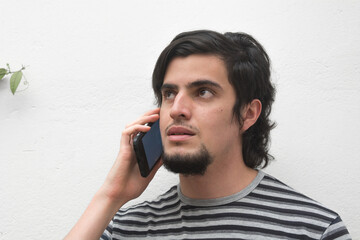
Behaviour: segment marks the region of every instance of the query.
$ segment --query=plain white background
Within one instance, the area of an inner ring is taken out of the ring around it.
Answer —
[[[158,55],[177,33],[184,31],[206,28],[222,32],[231,31],[243,31],[251,34],[263,44],[272,60],[273,79],[278,89],[272,117],[279,124],[272,134],[271,152],[277,158],[265,171],[339,213],[347,225],[354,239],[360,239],[360,209],[359,150],[360,84],[359,78],[360,52],[360,1],[213,1],[209,0],[165,1],[58,1],[1,1],[0,30],[0,68],[9,62],[14,70],[24,65],[29,66],[24,73],[30,84],[27,90],[12,95],[9,88],[9,78],[0,81],[0,239],[61,239],[75,223],[103,181],[117,154],[121,133],[126,125],[154,106],[151,85],[151,74]],[[144,194],[136,202],[155,197],[177,182],[177,176],[161,169]],[[19,90],[27,87],[21,84]]]

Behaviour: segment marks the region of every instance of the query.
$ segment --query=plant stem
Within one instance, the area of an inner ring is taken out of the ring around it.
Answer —
[[[19,70],[14,72],[11,71],[10,66],[7,62],[8,72],[7,71],[6,75],[15,73],[16,72],[20,71],[25,70],[26,67],[25,66],[21,66],[23,67]]]

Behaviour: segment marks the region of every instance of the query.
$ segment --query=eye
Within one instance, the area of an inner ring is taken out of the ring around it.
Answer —
[[[208,89],[200,89],[198,93],[199,96],[203,98],[209,98],[213,96],[214,94],[213,92]]]
[[[164,90],[162,94],[163,95],[163,99],[166,100],[170,100],[174,99],[175,95],[175,92],[172,90]]]

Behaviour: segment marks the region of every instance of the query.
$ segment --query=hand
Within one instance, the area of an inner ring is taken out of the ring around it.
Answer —
[[[132,143],[134,136],[139,132],[146,132],[150,130],[150,126],[146,126],[143,124],[150,122],[154,122],[159,119],[159,107],[146,113],[140,118],[134,122],[126,126],[126,127],[122,133],[120,145],[120,150],[115,162],[100,190],[101,193],[106,195],[110,200],[119,202],[119,205],[122,205],[128,201],[137,197],[144,191],[162,164],[161,160],[158,162],[150,174],[147,178],[143,178],[140,174],[139,168],[135,156]]]
[[[147,178],[143,178],[140,174],[139,168],[135,156],[132,143],[133,137],[139,132],[146,132],[150,130],[150,127],[144,125],[145,123],[154,122],[159,119],[159,108],[148,112],[132,124],[126,126],[122,134],[120,145],[120,150],[115,162],[108,175],[103,185],[95,195],[87,208],[76,224],[65,238],[66,240],[93,239],[99,239],[104,230],[120,207],[128,201],[137,197],[144,191],[162,164],[161,160],[155,165],[153,170]]]

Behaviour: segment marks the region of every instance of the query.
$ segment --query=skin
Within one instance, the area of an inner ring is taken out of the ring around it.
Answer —
[[[244,121],[241,129],[233,117],[232,110],[235,100],[235,92],[228,80],[225,65],[218,57],[209,55],[191,55],[184,58],[175,58],[169,64],[162,89],[163,97],[161,108],[151,110],[132,123],[126,126],[122,133],[119,152],[114,164],[107,176],[104,183],[96,193],[85,211],[65,239],[99,239],[101,235],[117,211],[127,202],[139,196],[146,188],[162,164],[161,160],[157,163],[152,172],[147,178],[142,178],[140,174],[133,150],[132,143],[133,136],[140,131],[147,132],[151,128],[143,124],[153,122],[160,118],[160,128],[165,151],[169,154],[180,153],[178,154],[196,153],[201,145],[205,146],[213,157],[213,161],[203,176],[180,176],[181,190],[185,196],[200,199],[216,198],[230,195],[244,189],[255,177],[257,172],[246,167],[243,161],[241,135],[245,131],[255,123],[261,112],[261,104],[259,100],[255,99],[241,110]],[[174,130],[176,126],[191,131],[191,135],[167,136],[170,129]]]
[[[261,110],[261,101],[255,100],[244,109],[243,114],[245,118],[243,127],[240,129],[238,122],[233,117],[233,108],[236,97],[234,89],[228,80],[226,67],[223,61],[216,56],[206,55],[191,55],[187,57],[179,57],[172,60],[169,65],[163,82],[162,95],[163,100],[160,111],[160,127],[164,148],[167,154],[175,154],[196,153],[202,144],[206,147],[213,158],[213,162],[208,168],[204,176],[180,176],[180,183],[183,194],[192,198],[202,199],[222,197],[238,192],[249,184],[255,177],[257,172],[244,164],[241,145],[241,134],[255,122]],[[172,136],[167,134],[168,129],[178,126],[191,130],[194,135]]]
[[[127,202],[141,195],[148,185],[162,164],[160,160],[154,167],[154,171],[146,178],[141,177],[140,172],[135,157],[132,146],[132,139],[135,134],[140,131],[145,132],[149,131],[150,127],[143,125],[148,122],[153,122],[159,119],[159,109],[155,109],[146,113],[134,122],[126,126],[122,134],[120,144],[120,150],[114,164],[107,176],[104,183],[96,193],[81,217],[64,239],[83,240],[99,239],[107,226],[117,211]]]

